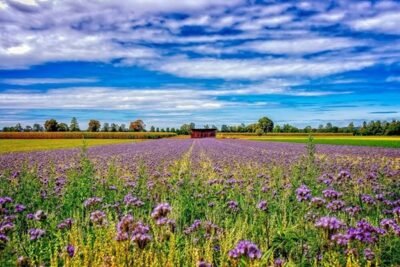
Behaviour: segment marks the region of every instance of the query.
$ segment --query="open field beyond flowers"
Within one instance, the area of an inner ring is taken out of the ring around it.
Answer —
[[[400,149],[353,146],[339,146],[251,141],[235,139],[162,139],[151,141],[76,149],[0,154],[0,266],[151,266],[346,266],[400,266]]]

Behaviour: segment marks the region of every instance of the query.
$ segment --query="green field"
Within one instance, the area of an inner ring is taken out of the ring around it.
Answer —
[[[341,145],[367,146],[381,147],[400,148],[400,137],[386,137],[376,136],[372,137],[368,136],[324,136],[318,136],[313,139],[314,143],[318,144]],[[260,137],[255,137],[243,138],[248,140],[263,141],[288,142],[299,143],[304,143],[308,142],[308,137],[290,136],[262,136]]]
[[[80,147],[84,144],[82,139],[0,139],[0,153],[15,152],[29,151],[46,150],[66,148],[71,148]],[[87,139],[85,141],[87,146],[93,146],[113,144],[128,143],[136,142],[139,140],[125,139]]]

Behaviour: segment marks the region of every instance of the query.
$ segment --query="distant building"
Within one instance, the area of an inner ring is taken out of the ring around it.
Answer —
[[[217,129],[192,129],[191,132],[191,138],[215,138],[216,136]]]

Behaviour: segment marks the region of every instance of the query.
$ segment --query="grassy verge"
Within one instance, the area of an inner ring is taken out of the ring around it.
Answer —
[[[29,151],[46,150],[68,148],[81,147],[84,141],[80,139],[0,139],[0,153],[16,152]],[[128,143],[137,142],[140,140],[122,139],[87,139],[86,142],[88,146],[92,146],[113,144]]]
[[[318,137],[314,137],[314,143],[318,144],[341,145],[366,146],[383,147],[396,148],[400,148],[400,137],[362,137],[358,136],[350,137],[320,137],[316,136]],[[289,142],[298,143],[307,143],[307,137],[282,137],[276,136],[268,137],[262,136],[264,137],[257,137],[245,138],[249,140],[262,141]]]

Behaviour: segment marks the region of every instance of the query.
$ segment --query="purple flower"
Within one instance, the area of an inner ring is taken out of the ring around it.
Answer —
[[[92,212],[90,215],[90,219],[93,224],[100,225],[105,225],[107,222],[106,218],[106,214],[102,211],[97,210],[97,211]]]
[[[13,223],[9,221],[4,221],[6,222],[1,222],[0,225],[0,234],[5,234],[12,230],[15,227]]]
[[[334,234],[331,238],[331,240],[335,242],[338,245],[343,246],[347,246],[350,240],[350,236],[346,234],[345,234],[337,233],[339,234]]]
[[[304,184],[297,188],[296,191],[296,197],[299,202],[306,201],[306,200],[310,200],[312,196],[311,194],[311,190],[305,185]]]
[[[47,217],[46,213],[44,212],[45,211],[39,210],[35,212],[33,216],[33,219],[37,221],[42,221],[46,219]]]
[[[66,229],[71,229],[73,222],[74,221],[70,218],[67,218],[57,225],[57,228],[61,230]]]
[[[373,205],[375,204],[375,200],[372,196],[364,194],[364,195],[361,196],[361,201],[366,204],[369,205]]]
[[[144,204],[144,202],[143,202],[136,197],[133,197],[132,194],[128,193],[130,194],[128,194],[124,197],[124,201],[125,205],[129,205],[137,207],[143,206]]]
[[[20,204],[16,204],[15,207],[15,212],[18,213],[19,213],[25,210],[26,208],[24,205]]]
[[[4,248],[9,241],[9,238],[4,234],[0,233],[0,252],[2,248]]]
[[[10,197],[6,196],[4,197],[0,197],[0,206],[2,206],[8,203],[14,202],[12,201],[14,200]]]
[[[327,189],[322,191],[324,197],[328,199],[336,199],[340,198],[343,194],[342,193],[337,191],[333,189]]]
[[[135,228],[132,233],[132,236],[131,241],[135,242],[140,249],[144,249],[149,242],[151,241],[151,237],[148,233],[150,229],[147,225],[145,225],[140,222],[138,222],[135,227]]]
[[[187,227],[184,231],[185,234],[190,234],[197,230],[201,227],[202,223],[201,220],[195,220],[191,226]]]
[[[353,217],[361,211],[361,208],[359,206],[356,206],[352,207],[347,207],[345,208],[345,212],[349,214],[349,215]]]
[[[370,224],[365,220],[360,220],[357,224],[355,228],[350,228],[347,232],[351,240],[358,240],[361,242],[371,244],[375,243],[378,241],[379,235],[383,235],[387,232],[381,228],[375,227]]]
[[[151,217],[156,220],[167,216],[172,210],[171,206],[167,203],[161,203],[157,205],[151,214]]]
[[[238,202],[230,200],[230,201],[227,202],[227,207],[230,211],[235,213],[239,211],[239,206]]]
[[[242,240],[237,244],[235,248],[229,251],[229,256],[234,259],[237,259],[241,257],[246,257],[252,260],[261,258],[261,252],[259,249],[255,244],[251,242],[246,240]]]
[[[268,209],[268,202],[265,200],[260,201],[257,205],[257,208],[261,210],[262,211],[267,211]]]
[[[322,217],[318,219],[318,220],[315,224],[316,227],[330,230],[337,230],[345,226],[345,224],[340,220],[335,217],[331,217],[325,216],[327,217]]]
[[[197,267],[212,267],[212,264],[206,262],[202,259],[198,262]]]
[[[322,207],[326,202],[323,198],[319,197],[314,197],[312,198],[311,199],[312,206],[313,205],[317,207]]]
[[[102,198],[98,197],[91,197],[93,198],[89,198],[84,201],[84,207],[87,208],[93,206],[102,202]]]
[[[73,245],[69,244],[68,244],[66,248],[66,251],[69,256],[72,257],[75,255],[75,247]]]
[[[341,200],[334,200],[329,203],[328,203],[326,207],[330,210],[335,212],[338,211],[342,210],[344,208],[345,204],[345,202]]]
[[[30,240],[34,241],[44,236],[45,234],[45,230],[44,230],[37,228],[33,228],[28,230],[28,234],[30,235]]]
[[[375,254],[370,248],[366,248],[364,251],[364,256],[367,261],[371,261],[374,260],[375,256]]]
[[[285,262],[285,260],[281,258],[278,258],[274,260],[274,267],[282,267]]]

